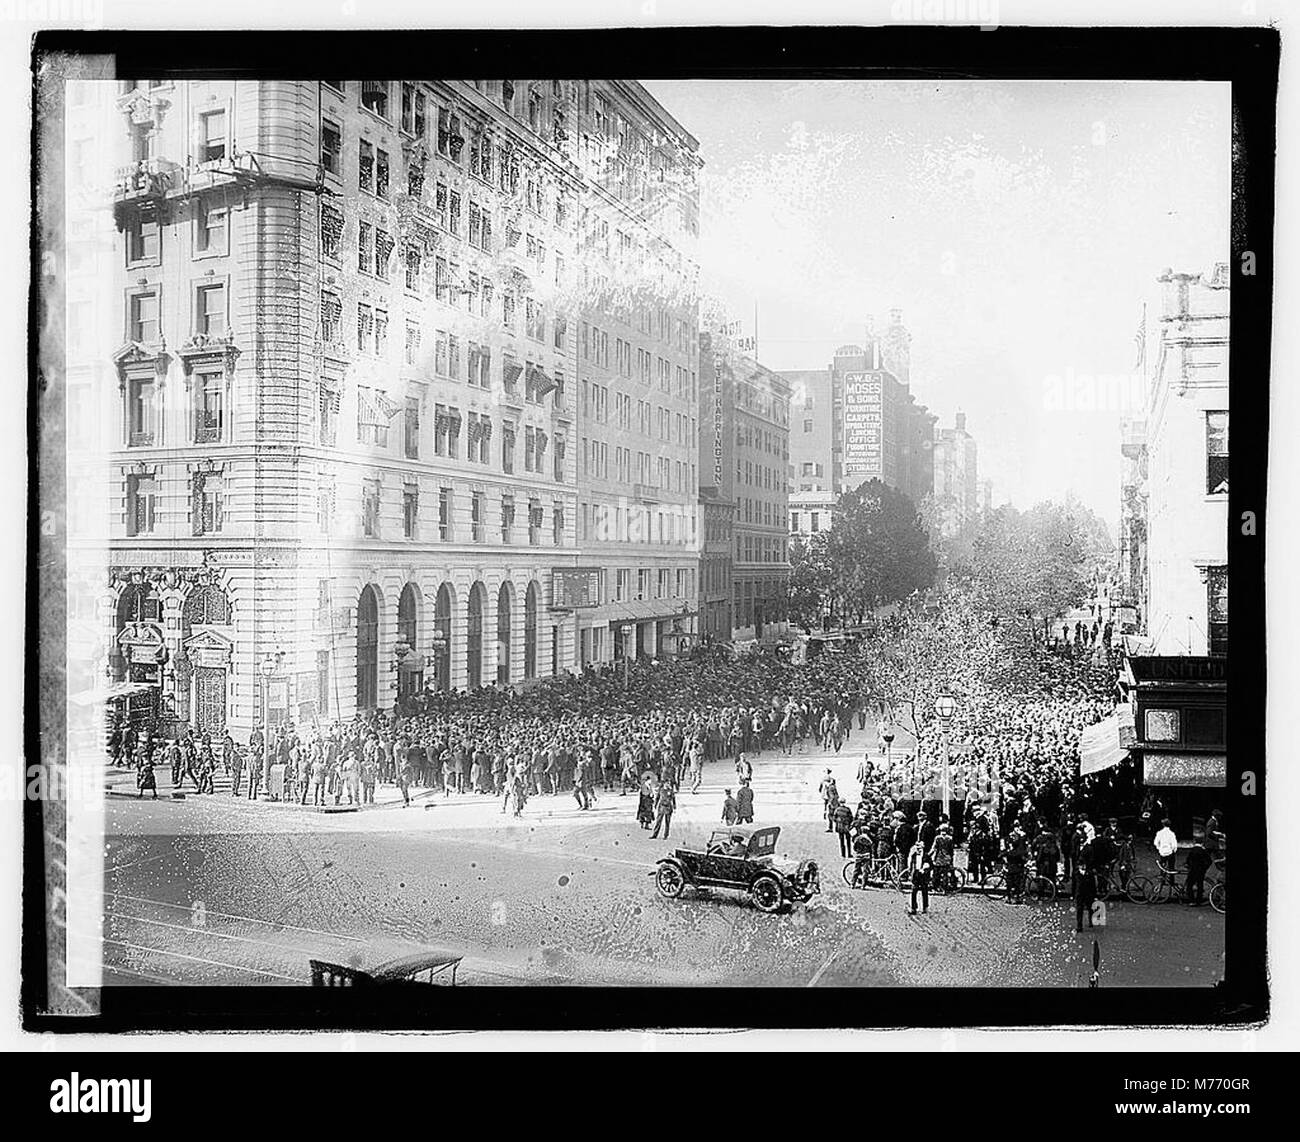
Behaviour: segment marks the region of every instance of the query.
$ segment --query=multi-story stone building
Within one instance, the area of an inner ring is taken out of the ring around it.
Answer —
[[[787,379],[739,353],[722,334],[701,335],[701,416],[708,425],[701,448],[702,479],[700,491],[705,517],[723,525],[722,505],[730,505],[730,536],[720,531],[706,536],[704,567],[710,585],[705,595],[711,614],[725,615],[722,574],[729,571],[731,599],[729,625],[724,637],[745,640],[760,638],[784,622],[789,571],[788,548],[791,389]],[[729,569],[720,555],[725,543],[730,553]]]
[[[933,448],[933,492],[939,516],[941,534],[945,537],[957,535],[977,518],[980,510],[980,483],[978,477],[976,441],[966,428],[966,417],[964,411],[955,414],[954,428],[935,429]]]
[[[1197,835],[1198,821],[1222,803],[1222,790],[1227,781],[1227,734],[1229,407],[1228,385],[1230,284],[1228,264],[1220,263],[1210,276],[1166,271],[1160,278],[1164,291],[1159,352],[1147,394],[1144,441],[1139,436],[1141,420],[1124,425],[1123,510],[1121,520],[1121,582],[1127,592],[1139,592],[1139,614],[1144,633],[1124,640],[1127,654],[1123,679],[1132,701],[1135,735],[1132,746],[1145,786],[1157,787],[1179,834]]]
[[[902,492],[917,504],[933,489],[932,439],[935,416],[913,399],[910,383],[910,336],[903,324],[901,310],[894,309],[883,335],[869,328],[865,346],[852,344],[839,347],[826,371],[799,370],[781,373],[792,387],[796,425],[790,439],[796,492],[832,491],[836,496],[875,477]]]
[[[1167,272],[1160,278],[1164,288],[1161,341],[1149,393],[1146,420],[1146,559],[1149,595],[1142,609],[1152,652],[1159,655],[1223,655],[1227,649],[1227,575],[1229,277],[1226,264],[1217,266],[1212,276]]]
[[[116,331],[97,351],[115,372],[115,385],[89,379],[80,403],[89,446],[82,456],[113,489],[106,520],[107,578],[97,613],[111,676],[154,685],[166,713],[206,728],[353,715],[418,688],[522,682],[579,665],[582,619],[608,592],[599,562],[579,561],[578,512],[580,433],[578,392],[592,402],[597,345],[601,369],[614,370],[608,347],[644,312],[611,291],[618,259],[653,256],[656,272],[637,279],[676,306],[665,355],[684,370],[691,359],[685,261],[610,221],[615,215],[650,215],[663,233],[694,230],[694,141],[664,118],[658,135],[632,135],[622,107],[653,105],[635,85],[556,81],[201,81],[96,85],[105,148],[114,153],[112,272],[103,307]],[[679,545],[679,597],[689,610],[694,562]],[[688,381],[677,379],[676,410],[688,409]],[[683,472],[676,496],[694,502]]]
[[[696,635],[700,533],[697,505],[699,354],[695,264],[688,254],[698,233],[698,143],[637,83],[594,81],[585,85],[576,123],[584,139],[591,141],[582,225],[587,241],[581,256],[584,304],[579,307],[578,539],[585,566],[601,569],[599,604],[579,612],[579,661],[584,665],[635,656],[673,655],[687,649]]]

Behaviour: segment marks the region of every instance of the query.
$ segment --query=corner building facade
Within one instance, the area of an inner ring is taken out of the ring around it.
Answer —
[[[612,195],[592,174],[619,181],[625,168],[588,134],[593,85],[571,81],[334,81],[99,82],[68,118],[100,122],[91,165],[108,173],[111,247],[85,356],[102,367],[69,372],[69,432],[85,446],[69,457],[69,484],[108,491],[69,540],[85,578],[101,551],[101,582],[88,583],[97,632],[91,676],[153,686],[163,719],[245,732],[259,722],[348,718],[415,690],[521,682],[578,667],[581,605],[569,585],[581,571],[577,532],[580,332],[616,303],[594,258]]]

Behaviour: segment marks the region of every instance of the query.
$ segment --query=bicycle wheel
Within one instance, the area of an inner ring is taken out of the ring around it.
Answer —
[[[1134,876],[1129,878],[1126,890],[1126,894],[1129,900],[1135,903],[1147,904],[1153,902],[1154,885],[1150,878],[1143,876]]]
[[[856,860],[849,860],[843,867],[842,875],[845,883],[852,888],[859,887],[855,875],[857,863]]]
[[[1209,894],[1209,902],[1212,908],[1217,912],[1221,914],[1226,914],[1226,881],[1221,881],[1214,884]]]
[[[1049,877],[1036,875],[1026,878],[1025,887],[1025,898],[1034,903],[1050,903],[1054,901],[1056,896],[1056,888],[1054,883]]]
[[[988,898],[994,900],[1005,900],[1007,893],[1007,888],[1005,879],[1001,873],[992,873],[985,879],[984,890]]]
[[[1161,876],[1152,882],[1148,902],[1158,904],[1168,903],[1177,896],[1181,897],[1180,885],[1177,884],[1167,876]]]
[[[965,870],[955,866],[951,870],[952,875],[953,893],[960,893],[966,888],[967,880]]]

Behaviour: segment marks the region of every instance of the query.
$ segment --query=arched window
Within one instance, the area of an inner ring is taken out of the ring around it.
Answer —
[[[182,611],[182,636],[188,638],[194,625],[214,624],[219,625],[228,625],[231,620],[230,606],[223,590],[218,586],[209,584],[194,587],[187,596]]]
[[[531,581],[526,592],[525,611],[525,678],[532,679],[537,676],[537,634],[539,591],[537,581]]]
[[[510,663],[512,612],[512,586],[507,582],[502,584],[498,594],[497,615],[497,632],[498,654],[497,677],[498,683],[505,684],[510,681]]]
[[[418,592],[413,583],[407,583],[400,596],[398,612],[398,634],[399,642],[404,642],[414,650],[417,646],[418,622]]]
[[[468,606],[467,637],[467,685],[470,690],[482,685],[482,662],[483,624],[485,605],[485,588],[481,582],[476,582],[471,589]]]
[[[404,644],[410,648],[406,663],[398,668],[399,698],[405,701],[423,688],[423,670],[411,668],[417,665],[419,592],[414,584],[407,582],[399,599],[398,614],[398,646]]]
[[[368,585],[362,590],[357,607],[357,694],[356,705],[358,710],[374,709],[378,704],[378,660],[379,608],[377,595],[373,586]]]
[[[435,605],[435,628],[438,635],[434,643],[434,655],[436,666],[436,681],[438,689],[445,691],[450,689],[451,664],[452,614],[452,596],[450,586],[444,582],[439,589]]]
[[[145,621],[158,622],[160,615],[160,600],[152,595],[151,588],[147,582],[140,584],[130,584],[123,588],[118,600],[117,613],[117,628],[121,631],[128,623]]]

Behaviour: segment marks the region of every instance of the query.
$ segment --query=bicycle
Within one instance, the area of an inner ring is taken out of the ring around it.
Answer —
[[[1208,893],[1203,890],[1199,900],[1188,895],[1184,871],[1176,868],[1171,870],[1157,862],[1158,877],[1154,880],[1146,876],[1134,876],[1130,878],[1127,891],[1128,899],[1136,903],[1161,904],[1176,900],[1194,907],[1206,905],[1213,890]]]
[[[850,888],[884,887],[901,891],[910,886],[910,880],[904,877],[896,854],[885,857],[853,858],[847,861],[842,871],[843,880]],[[862,875],[858,874],[859,860],[863,860]]]
[[[1013,893],[1006,871],[992,873],[985,882],[985,891],[990,899],[1010,901],[1016,903],[1027,901],[1034,903],[1051,903],[1055,901],[1057,893],[1057,886],[1054,880],[1048,876],[1039,874],[1031,863],[1025,867],[1019,893]]]
[[[967,880],[965,871],[955,865],[945,866],[935,866],[932,871],[932,887],[935,892],[942,895],[950,895],[962,892],[966,885]]]

